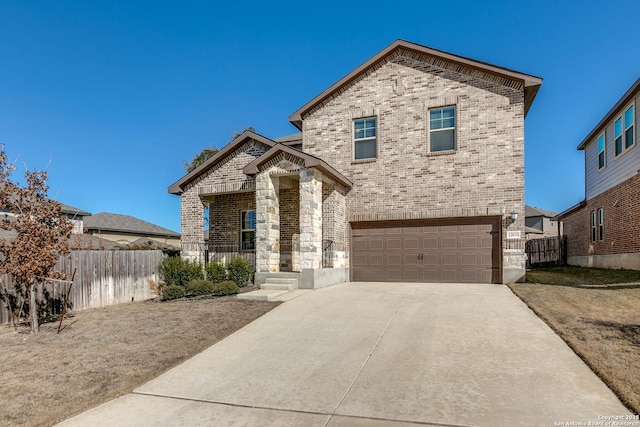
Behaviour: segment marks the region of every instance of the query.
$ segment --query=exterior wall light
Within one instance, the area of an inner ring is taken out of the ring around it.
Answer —
[[[518,213],[516,211],[512,211],[511,214],[511,219],[514,221],[516,221],[518,217]]]

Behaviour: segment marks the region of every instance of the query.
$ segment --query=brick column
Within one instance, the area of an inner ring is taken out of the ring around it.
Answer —
[[[202,261],[200,258],[203,254],[201,250],[201,245],[204,240],[204,206],[197,193],[195,188],[191,188],[182,194],[180,199],[181,205],[181,256],[188,259]]]
[[[314,169],[303,169],[300,173],[300,264],[301,270],[308,269],[316,269],[322,267],[322,186],[321,173]]]
[[[268,169],[256,175],[256,271],[260,273],[279,272],[280,254],[280,225],[279,202],[279,179],[270,177]]]

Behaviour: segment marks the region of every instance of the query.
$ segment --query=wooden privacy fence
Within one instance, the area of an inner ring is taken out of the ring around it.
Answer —
[[[159,250],[141,251],[73,251],[67,256],[61,257],[54,269],[63,272],[70,278],[75,268],[76,273],[69,297],[68,309],[75,310],[103,307],[120,303],[144,300],[155,297],[156,293],[148,281],[158,282],[158,266],[163,257],[163,252]],[[45,305],[49,314],[60,314],[69,283],[52,281],[44,284],[37,294],[39,303]],[[0,324],[10,323],[10,316],[4,301],[0,300]],[[9,283],[10,278],[3,274],[0,278],[0,287],[5,288]]]
[[[525,250],[527,255],[527,267],[558,265],[566,265],[566,236],[555,236],[541,239],[533,239],[526,242]]]

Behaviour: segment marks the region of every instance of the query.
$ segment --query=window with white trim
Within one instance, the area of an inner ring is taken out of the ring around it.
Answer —
[[[446,107],[429,109],[429,152],[451,151],[456,149],[455,124],[455,106],[450,106]]]
[[[591,211],[591,216],[590,214],[591,220],[591,242],[595,242],[596,241],[597,233],[596,235],[597,230],[597,226],[596,211],[594,210],[595,211]]]
[[[367,118],[357,119],[353,121],[354,131],[354,160],[371,159],[375,159],[377,154],[376,139],[377,132],[376,127],[376,117],[371,117]]]
[[[625,150],[633,146],[635,142],[634,137],[634,106],[632,105],[624,112],[624,122],[625,146]]]
[[[255,210],[242,210],[241,213],[241,230],[240,234],[241,242],[241,250],[255,250],[255,233],[256,215]]]
[[[622,154],[635,145],[634,126],[635,119],[634,116],[634,106],[632,103],[614,123],[615,156],[617,156]]]
[[[605,133],[602,133],[598,138],[598,169],[601,169],[605,168],[606,164],[606,148]]]
[[[604,208],[599,208],[598,211],[598,240],[601,241],[603,240],[604,217],[603,209]]]

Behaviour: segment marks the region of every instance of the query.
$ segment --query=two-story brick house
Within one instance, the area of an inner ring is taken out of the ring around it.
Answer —
[[[640,96],[640,79],[638,79],[615,104],[578,146],[578,150],[584,150],[585,178],[585,200],[559,214],[557,218],[564,222],[564,233],[567,237],[567,248],[568,262],[575,265],[614,268],[640,269],[640,151],[637,147],[638,143],[638,131],[636,123],[640,120],[637,103]]]
[[[209,243],[221,250],[256,250],[256,283],[284,271],[299,272],[300,287],[318,287],[343,281],[469,282],[503,283],[522,279],[525,267],[524,240],[524,119],[542,82],[540,78],[408,42],[399,39],[294,112],[288,119],[302,134],[273,140],[249,131],[242,133],[207,162],[169,187],[169,192],[181,196],[182,245],[183,255],[202,259],[203,202],[209,203]]]

